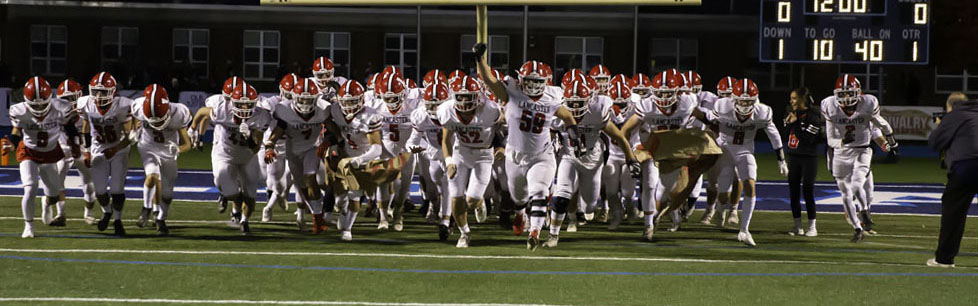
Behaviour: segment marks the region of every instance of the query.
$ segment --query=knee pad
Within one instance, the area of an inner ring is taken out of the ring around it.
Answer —
[[[570,201],[569,199],[562,197],[554,197],[554,211],[558,213],[559,214],[565,214],[569,205]]]
[[[111,198],[109,194],[99,194],[95,196],[97,200],[102,206],[109,205],[110,203]]]
[[[123,208],[125,200],[126,199],[125,194],[112,194],[111,197],[111,202],[113,209],[120,210]]]
[[[546,217],[546,211],[547,201],[543,199],[539,199],[537,200],[531,200],[530,203],[531,208],[537,208],[535,209],[531,209],[530,214],[531,217]]]

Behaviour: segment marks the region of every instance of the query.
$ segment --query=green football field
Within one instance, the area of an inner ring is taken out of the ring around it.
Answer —
[[[679,232],[669,233],[661,226],[654,243],[640,241],[642,225],[635,222],[610,233],[602,224],[587,224],[578,233],[562,233],[559,248],[527,252],[524,238],[498,226],[493,219],[484,224],[474,224],[471,248],[455,249],[456,234],[447,242],[439,242],[435,226],[426,224],[417,212],[409,212],[404,232],[378,231],[373,218],[361,217],[354,231],[354,242],[341,242],[335,228],[320,236],[296,231],[293,214],[277,209],[273,223],[251,223],[254,235],[245,237],[226,224],[226,215],[218,214],[213,203],[175,201],[169,221],[172,237],[157,238],[153,229],[134,226],[140,200],[130,199],[124,212],[128,237],[119,239],[82,222],[81,200],[69,199],[67,228],[53,228],[35,221],[37,239],[19,239],[23,227],[19,197],[0,197],[0,304],[46,305],[139,303],[144,304],[240,304],[401,305],[450,304],[643,305],[896,305],[929,304],[974,305],[978,294],[971,289],[978,284],[976,221],[971,219],[955,270],[924,267],[924,261],[933,256],[940,220],[937,216],[875,215],[878,233],[857,244],[849,242],[851,230],[840,214],[820,213],[818,237],[794,237],[786,234],[793,224],[789,212],[756,212],[751,227],[757,247],[749,248],[735,240],[737,230],[687,222]],[[943,173],[932,159],[905,159],[896,165],[873,165],[877,182],[943,182]],[[760,179],[777,179],[773,156],[758,156]],[[180,160],[182,168],[208,168],[209,161],[203,153],[183,155]],[[830,180],[822,171],[819,180]]]

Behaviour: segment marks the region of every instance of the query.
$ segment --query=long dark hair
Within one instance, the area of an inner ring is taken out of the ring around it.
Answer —
[[[812,108],[814,103],[814,101],[811,96],[810,94],[810,90],[806,87],[801,87],[794,89],[792,92],[801,97],[801,99],[803,102],[806,108]]]

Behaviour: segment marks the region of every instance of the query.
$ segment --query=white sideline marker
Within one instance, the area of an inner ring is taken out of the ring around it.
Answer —
[[[155,303],[178,304],[263,304],[286,305],[354,305],[377,306],[420,306],[424,305],[443,306],[453,305],[472,306],[560,306],[562,305],[531,304],[508,304],[486,303],[413,303],[379,302],[337,301],[293,301],[271,300],[217,300],[161,299],[123,298],[85,298],[63,297],[0,297],[0,302],[61,302],[98,303]]]

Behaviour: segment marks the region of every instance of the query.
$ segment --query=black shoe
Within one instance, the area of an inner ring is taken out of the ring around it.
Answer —
[[[220,213],[224,213],[226,210],[228,206],[228,203],[226,199],[221,195],[218,200],[218,212]]]
[[[102,231],[106,230],[111,219],[112,215],[112,213],[104,213],[102,219],[100,219],[97,225],[97,230]]]
[[[511,215],[508,213],[503,212],[499,214],[499,225],[504,229],[511,229],[512,227],[512,222]]]
[[[66,220],[65,216],[61,215],[56,217],[55,218],[49,225],[55,227],[62,227],[66,226]]]
[[[114,231],[114,235],[119,236],[121,237],[126,235],[126,233],[121,220],[115,220],[113,223]]]
[[[871,218],[870,213],[868,210],[864,210],[860,212],[860,218],[863,224],[863,227],[866,232],[872,232],[872,230],[874,223]]]
[[[438,226],[439,232],[439,240],[442,241],[447,241],[448,239],[450,234],[449,230],[449,226],[439,224]]]
[[[237,213],[237,214],[232,213],[230,221],[226,224],[230,227],[234,228],[238,228],[240,227],[241,213]]]
[[[240,227],[241,234],[247,236],[251,234],[249,225],[247,221],[245,221],[240,223]]]
[[[167,226],[166,225],[165,220],[158,220],[156,221],[157,231],[157,235],[162,237],[164,236],[168,236],[169,234],[169,230]]]
[[[863,230],[859,229],[856,229],[854,234],[851,240],[851,242],[857,243],[863,240],[864,236]]]

